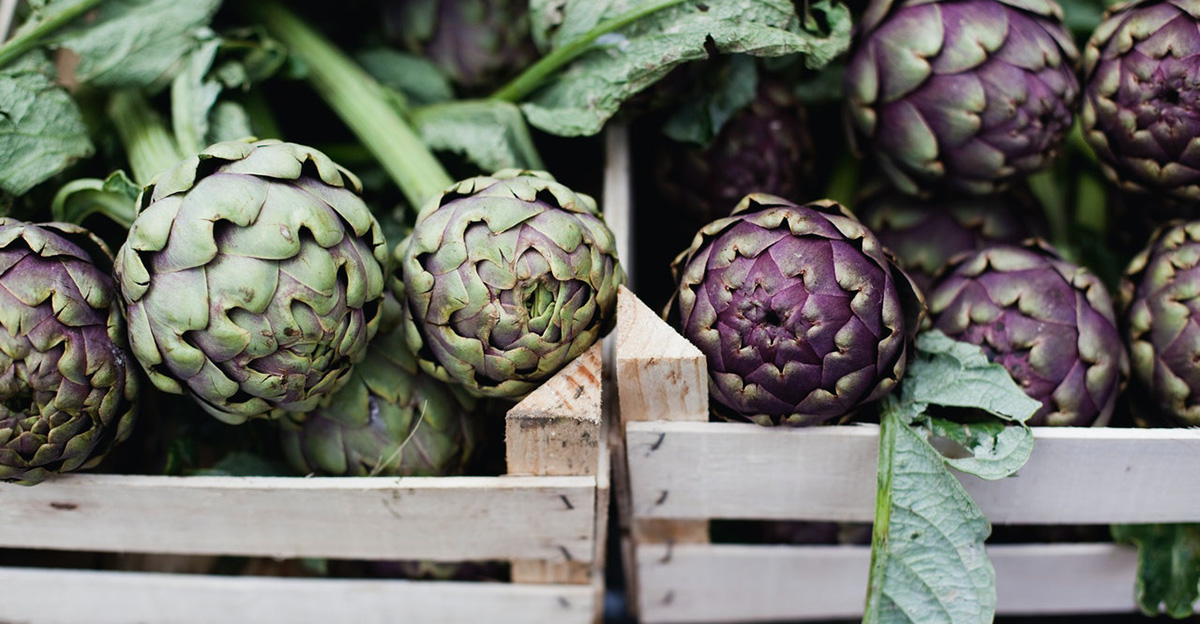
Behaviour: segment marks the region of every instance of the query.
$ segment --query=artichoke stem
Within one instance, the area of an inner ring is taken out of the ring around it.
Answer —
[[[146,185],[158,174],[177,164],[184,158],[172,135],[161,117],[151,107],[143,94],[135,88],[114,93],[109,102],[108,114],[127,152],[133,179],[140,185]]]
[[[276,1],[242,3],[243,8],[263,22],[271,33],[288,47],[290,53],[307,67],[307,78],[313,88],[373,154],[406,196],[413,207],[418,209],[453,184],[453,180],[396,109],[382,87],[356,63],[297,16]]]
[[[664,0],[653,4],[637,7],[614,18],[605,21],[580,36],[561,45],[526,69],[514,79],[491,95],[491,99],[513,102],[519,102],[552,78],[557,71],[586,52],[590,51],[595,40],[602,36],[630,25],[646,16],[682,3],[686,0]]]
[[[5,66],[38,46],[45,37],[68,24],[101,4],[105,0],[80,0],[74,4],[62,9],[43,20],[30,29],[20,32],[12,39],[0,47],[0,67]]]

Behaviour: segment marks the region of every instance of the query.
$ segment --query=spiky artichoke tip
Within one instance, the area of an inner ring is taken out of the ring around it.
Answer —
[[[59,223],[32,224],[9,218],[0,218],[0,480],[32,485],[54,474],[94,467],[114,446],[129,437],[136,417],[138,375],[128,350],[118,294],[110,274],[112,257],[104,243],[82,227]]]
[[[286,411],[307,411],[339,388],[377,330],[388,265],[387,248],[379,225],[359,196],[361,186],[356,177],[313,148],[277,141],[232,141],[215,144],[156,176],[138,198],[139,213],[117,257],[115,273],[125,304],[132,350],[154,385],[165,392],[189,394],[215,418],[234,424],[256,417],[277,418]]]
[[[614,323],[617,287],[623,279],[614,237],[603,220],[593,199],[556,182],[548,173],[511,169],[461,181],[427,203],[418,215],[412,234],[394,248],[399,270],[393,288],[404,306],[405,334],[424,371],[442,380],[458,383],[474,396],[520,399],[590,347]]]

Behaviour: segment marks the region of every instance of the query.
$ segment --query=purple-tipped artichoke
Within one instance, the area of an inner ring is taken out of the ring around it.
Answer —
[[[679,223],[679,227],[690,234],[711,221],[728,216],[732,208],[746,195],[756,192],[771,194],[795,201],[807,199],[813,171],[815,153],[804,107],[798,97],[783,82],[760,76],[755,99],[726,122],[712,142],[705,147],[663,139],[661,152],[656,159],[658,187],[666,203],[649,206],[670,215],[665,221]]]
[[[1125,3],[1111,9],[1086,46],[1084,58],[1084,95],[1081,119],[1085,138],[1095,151],[1108,178],[1127,190],[1174,196],[1186,200],[1200,200],[1200,7],[1191,1],[1150,1]]]
[[[308,413],[291,415],[281,421],[283,448],[292,466],[301,472],[339,476],[440,476],[459,473],[473,453],[481,422],[474,413],[474,401],[456,388],[422,373],[396,324],[389,323],[370,343],[366,357],[353,370],[350,381],[325,404]],[[389,296],[387,316],[399,320],[399,305]]]
[[[359,180],[318,151],[291,143],[230,141],[217,144],[161,173],[141,192],[138,215],[116,260],[115,275],[125,301],[132,350],[153,383],[164,392],[190,394],[212,416],[234,425],[254,417],[279,417],[286,411],[308,411],[341,386],[377,330],[388,259],[381,229],[360,196]]]
[[[381,5],[385,33],[390,40],[430,59],[457,84],[472,92],[494,88],[502,81],[511,78],[535,60],[538,55],[531,34],[528,3],[522,0],[385,0]]]
[[[1200,293],[1200,221],[1168,223],[1154,235],[1145,249],[1132,260],[1122,283],[1121,297],[1127,323],[1128,340],[1134,375],[1166,413],[1190,426],[1200,426]]]
[[[851,123],[892,183],[908,195],[943,190],[985,195],[1004,188],[1022,176],[1040,170],[1055,158],[1071,124],[1080,89],[1073,69],[1079,53],[1062,22],[1062,9],[1052,0],[899,0],[875,3],[863,16],[860,33],[845,76],[845,94]]]
[[[705,226],[672,266],[678,281],[676,301],[680,331],[707,356],[710,392],[722,416],[745,418],[761,424],[812,425],[836,419],[892,390],[904,373],[910,341],[918,328],[922,305],[913,285],[888,257],[874,235],[839,204],[826,200],[800,205],[763,193],[746,196],[730,216]]]
[[[54,223],[36,225],[0,217],[0,480],[34,485],[52,474],[94,467],[113,446],[129,437],[134,421],[138,385],[132,357],[128,351],[117,291],[110,274],[111,255],[104,243],[79,226]]]
[[[405,334],[423,369],[441,380],[457,382],[475,396],[516,399],[524,396],[594,344],[615,320],[616,292],[624,276],[616,255],[615,238],[604,222],[592,198],[572,191],[543,172],[507,170],[461,181],[430,201],[419,213],[412,234],[394,249],[402,274],[393,286],[405,309]]]
[[[899,263],[922,291],[928,294],[938,271],[946,267],[955,256],[998,243],[1017,243],[1038,233],[1029,213],[1018,199],[1007,194],[978,197],[960,197],[925,200],[889,192],[883,192],[872,196],[855,210],[860,219],[896,257]]]
[[[997,245],[960,258],[949,272],[938,281],[928,299],[933,326],[953,338],[979,345],[991,361],[1003,365],[1028,395],[1044,404],[1028,421],[1029,425],[1075,426],[1106,425],[1112,414],[1117,396],[1129,371],[1129,361],[1116,324],[1112,299],[1099,278],[1086,269],[1065,261],[1047,245],[1032,241],[1022,246]]]

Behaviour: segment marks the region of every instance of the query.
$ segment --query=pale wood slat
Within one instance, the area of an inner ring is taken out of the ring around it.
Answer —
[[[391,558],[447,560],[498,559],[517,557],[586,561],[593,559],[596,477],[426,477],[382,478],[177,477],[75,474],[54,478],[33,487],[0,483],[0,525],[22,528],[0,534],[0,546],[95,551],[123,551],[182,554],[230,554],[284,557]]]
[[[127,624],[131,622],[153,622],[157,624],[203,624],[220,623],[285,624],[352,622],[359,624],[414,622],[425,624],[460,624],[464,622],[487,622],[491,624],[590,624],[599,608],[589,586],[369,580],[243,577],[15,568],[0,568],[0,587],[4,587],[4,599],[0,601],[0,621],[27,624]]]
[[[878,428],[871,426],[796,429],[766,428],[751,424],[646,422],[627,424],[627,453],[635,518],[786,518],[868,522],[873,518]],[[1190,476],[1200,473],[1200,429],[1036,428],[1033,458],[1014,477],[990,482],[964,475],[959,477],[991,522],[999,524],[1090,524],[1200,521],[1200,482]]]
[[[640,617],[645,624],[677,622],[755,622],[760,621],[860,617],[864,603],[870,556],[869,546],[762,546],[685,544],[672,546],[648,545],[636,547],[640,584]],[[1110,544],[1049,544],[1045,545],[996,545],[988,548],[997,576],[997,613],[1004,615],[1074,613],[1119,613],[1136,611],[1133,590],[1137,554],[1132,548]]]

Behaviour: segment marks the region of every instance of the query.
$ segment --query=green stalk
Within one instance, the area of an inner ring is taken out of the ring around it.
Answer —
[[[140,185],[145,185],[155,176],[173,166],[184,158],[164,121],[150,106],[144,95],[139,90],[131,89],[114,93],[109,102],[108,113],[126,151],[134,181]]]
[[[580,36],[555,49],[525,70],[510,82],[492,94],[489,98],[510,102],[519,102],[541,86],[564,66],[573,61],[588,50],[594,41],[604,35],[628,26],[649,15],[664,9],[681,4],[688,0],[664,0],[656,3],[636,8],[614,18],[607,20]]]
[[[308,79],[313,88],[375,156],[408,199],[411,205],[419,209],[427,201],[452,185],[454,181],[395,108],[383,88],[351,59],[293,13],[276,1],[243,3],[244,9],[263,22],[271,34],[287,46],[291,54],[302,61],[308,70]]]
[[[1090,172],[1080,172],[1076,185],[1075,210],[1077,224],[1096,232],[1104,232],[1106,228],[1107,206],[1107,192],[1103,182]]]
[[[892,478],[894,467],[894,451],[896,440],[896,427],[905,426],[894,410],[885,409],[880,420],[876,502],[872,533],[871,557],[868,587],[863,619],[864,623],[879,622],[883,585],[887,563],[887,546],[891,512]]]
[[[22,32],[0,47],[0,67],[4,66],[38,46],[45,37],[85,14],[101,4],[105,0],[81,0],[77,3],[67,7],[43,20],[27,31]]]

